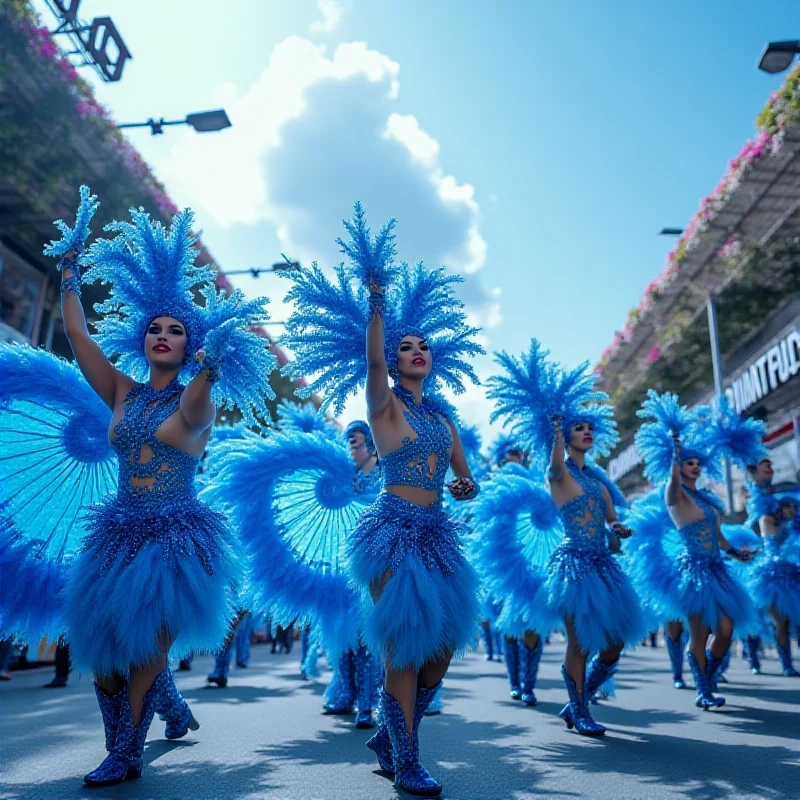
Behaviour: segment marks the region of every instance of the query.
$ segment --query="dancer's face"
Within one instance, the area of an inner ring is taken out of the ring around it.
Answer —
[[[415,336],[408,335],[403,338],[398,346],[397,357],[397,364],[398,372],[402,376],[419,380],[426,378],[431,371],[432,363],[431,353],[426,340]]]
[[[794,520],[797,515],[798,509],[796,504],[789,502],[784,502],[781,506],[781,510],[783,519],[788,520]]]
[[[774,472],[771,461],[770,459],[766,458],[761,460],[758,464],[752,471],[753,481],[759,486],[766,486],[770,484],[772,480]]]
[[[166,316],[154,318],[149,324],[145,338],[145,354],[148,361],[151,365],[168,368],[173,367],[178,368],[183,364],[188,340],[185,326],[177,319]]]
[[[695,481],[699,478],[702,469],[700,460],[697,458],[688,458],[683,461],[681,465],[681,476],[685,479]]]
[[[569,436],[569,447],[579,451],[585,452],[591,449],[594,443],[593,430],[592,425],[587,422],[577,422],[570,427]]]
[[[522,451],[514,449],[515,450],[509,450],[506,455],[504,461],[506,463],[510,463],[523,464],[523,456]]]
[[[355,431],[349,435],[348,440],[351,458],[358,466],[366,461],[369,455],[368,449],[366,445],[366,438],[363,432]]]

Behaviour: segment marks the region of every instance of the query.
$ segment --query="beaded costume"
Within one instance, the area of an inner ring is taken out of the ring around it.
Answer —
[[[354,582],[365,590],[391,570],[391,577],[377,603],[367,614],[364,635],[369,649],[391,660],[392,669],[420,668],[428,661],[461,651],[469,645],[479,616],[476,574],[461,552],[460,527],[450,520],[440,500],[430,506],[419,506],[384,489],[373,506],[365,511],[349,543],[350,569]],[[412,394],[396,385],[393,390],[406,406],[404,413],[416,436],[405,438],[402,447],[382,458],[384,486],[401,485],[434,490],[441,496],[449,460],[450,431],[430,400],[416,405]]]
[[[351,240],[338,242],[350,260],[350,267],[338,266],[334,285],[317,266],[285,275],[295,283],[287,296],[298,307],[288,322],[285,342],[296,354],[295,362],[286,368],[290,375],[315,375],[302,392],[321,392],[339,414],[346,399],[365,384],[368,372],[363,345],[373,314],[381,317],[384,330],[384,356],[389,373],[397,376],[397,349],[404,335],[425,337],[433,359],[420,403],[396,381],[394,391],[403,406],[405,419],[412,431],[397,450],[382,457],[384,486],[411,486],[435,491],[438,499],[431,506],[419,506],[385,489],[363,514],[348,544],[348,562],[354,585],[364,595],[364,642],[394,670],[419,669],[426,663],[451,656],[469,644],[478,621],[477,575],[461,553],[460,527],[448,517],[441,497],[451,456],[451,418],[439,393],[447,385],[457,394],[464,392],[463,377],[478,382],[473,369],[462,359],[483,352],[451,288],[461,278],[446,275],[443,269],[427,271],[420,262],[415,267],[394,264],[393,221],[384,226],[376,238],[371,237],[361,205],[357,203],[352,223],[344,223]],[[439,795],[441,787],[419,763],[418,727],[441,684],[431,688],[418,687],[410,737],[401,704],[386,691],[381,691],[380,726],[367,745],[376,753],[381,769],[394,773],[396,785],[414,794]],[[381,597],[373,604],[369,594],[370,585],[385,579]]]
[[[211,403],[240,410],[246,421],[266,413],[265,398],[274,396],[267,379],[278,363],[265,340],[250,329],[252,318],[263,318],[265,298],[245,302],[242,293],[216,293],[212,270],[196,265],[191,210],[176,213],[168,230],[141,210],[131,209],[131,223],[113,223],[105,228],[118,234],[110,240],[99,239],[84,253],[89,223],[99,204],[83,186],[74,229],[58,221],[63,237],[45,248],[45,253],[59,258],[58,267],[73,273],[62,281],[62,294],[80,294],[80,283],[99,281],[112,284],[108,299],[98,307],[97,340],[106,357],[144,381],[150,368],[144,349],[145,335],[153,319],[169,315],[183,324],[187,336],[186,355],[173,381],[161,389],[135,381],[126,395],[109,434],[118,462],[117,493],[86,509],[86,536],[70,568],[64,593],[64,615],[74,660],[104,679],[114,676],[123,686],[113,697],[95,685],[106,731],[107,759],[83,779],[90,785],[111,785],[141,774],[144,742],[155,712],[166,720],[169,738],[178,738],[198,725],[174,684],[169,667],[158,674],[144,697],[140,724],[134,728],[128,679],[131,672],[158,662],[172,639],[178,656],[219,647],[236,612],[232,599],[243,578],[243,565],[236,540],[226,527],[224,517],[197,499],[194,480],[200,459],[162,441],[158,435],[166,421],[179,413],[185,384],[199,376],[210,384]],[[198,283],[206,304],[200,307],[193,301]],[[191,357],[202,349],[201,361]]]

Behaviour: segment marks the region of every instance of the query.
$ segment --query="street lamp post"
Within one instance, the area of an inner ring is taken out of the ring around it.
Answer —
[[[119,129],[149,127],[152,135],[161,135],[165,126],[188,125],[199,133],[216,132],[231,127],[231,123],[224,109],[216,110],[189,114],[184,120],[165,120],[163,117],[157,120],[150,118],[146,122],[136,123],[125,123],[116,125]]]
[[[301,267],[299,262],[290,260],[285,254],[281,253],[284,261],[275,263],[270,267],[255,267],[239,270],[226,270],[224,274],[227,276],[236,275],[250,275],[255,278],[262,274],[276,273],[297,270]]]
[[[707,316],[715,391],[717,398],[722,398],[724,390],[716,308],[714,297],[709,293],[706,300]],[[730,460],[726,458],[724,462],[724,474],[726,497],[726,505],[729,514],[733,512],[733,498],[732,481]],[[662,228],[659,235],[682,235],[684,231],[680,228]]]

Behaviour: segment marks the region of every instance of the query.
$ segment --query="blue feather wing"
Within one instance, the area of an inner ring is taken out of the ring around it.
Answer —
[[[289,431],[272,435],[270,439],[217,445],[214,485],[203,492],[205,497],[225,503],[251,556],[253,582],[259,586],[265,605],[270,605],[281,618],[317,616],[328,648],[334,653],[351,646],[357,641],[359,625],[359,600],[349,587],[345,566],[345,544],[361,513],[372,497],[355,494],[352,463],[344,446],[322,434],[308,434]]]
[[[0,615],[6,628],[33,637],[58,632],[59,614],[57,599],[65,578],[68,562],[85,532],[82,517],[84,507],[98,502],[116,488],[117,472],[116,458],[106,436],[112,415],[74,366],[47,352],[19,346],[0,349],[0,551]]]

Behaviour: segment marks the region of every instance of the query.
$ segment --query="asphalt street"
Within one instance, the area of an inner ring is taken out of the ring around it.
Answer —
[[[693,800],[770,798],[776,800],[800,798],[800,679],[779,677],[775,657],[765,660],[765,674],[753,677],[739,658],[734,658],[724,692],[729,703],[719,711],[702,713],[693,706],[694,691],[672,689],[664,648],[641,648],[625,656],[617,682],[617,698],[598,707],[595,717],[610,728],[604,740],[590,740],[567,731],[556,715],[566,696],[558,671],[564,645],[553,643],[545,649],[537,693],[541,703],[531,710],[508,698],[504,666],[474,654],[454,664],[447,678],[444,714],[423,721],[421,736],[423,762],[445,785],[444,797],[459,800],[549,798],[689,798]],[[304,682],[298,672],[298,649],[288,656],[271,655],[267,646],[255,646],[249,669],[233,669],[228,689],[209,688],[204,684],[210,658],[197,659],[192,672],[176,674],[177,682],[201,723],[201,729],[176,744],[163,739],[163,723],[154,722],[145,751],[146,768],[142,779],[108,789],[85,789],[80,778],[104,758],[103,734],[90,676],[72,674],[67,690],[42,689],[52,672],[43,669],[14,674],[13,680],[0,686],[0,798],[160,798],[289,798],[299,800],[381,800],[401,796],[381,773],[364,744],[371,732],[355,730],[350,719],[321,715],[321,697],[329,671],[317,682]]]

